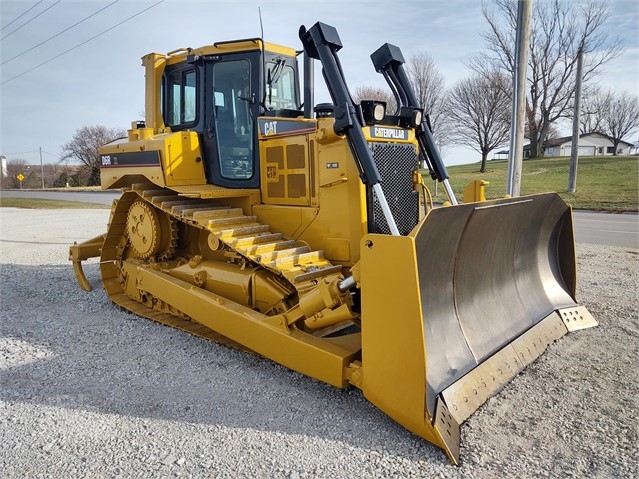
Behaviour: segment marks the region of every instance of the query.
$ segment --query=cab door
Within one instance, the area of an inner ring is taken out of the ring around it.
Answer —
[[[257,145],[256,119],[259,114],[259,93],[260,52],[214,56],[205,63],[206,78],[205,87],[205,130],[203,136],[206,172],[209,183],[230,188],[259,188],[259,167]]]

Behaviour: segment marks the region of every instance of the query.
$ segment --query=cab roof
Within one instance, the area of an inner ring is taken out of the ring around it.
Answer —
[[[187,56],[191,55],[195,56],[216,55],[241,52],[264,50],[273,53],[292,57],[296,57],[296,50],[292,48],[276,44],[265,42],[259,38],[244,39],[218,42],[213,44],[196,48],[180,48],[169,52],[164,55],[168,63],[178,63],[186,60]]]

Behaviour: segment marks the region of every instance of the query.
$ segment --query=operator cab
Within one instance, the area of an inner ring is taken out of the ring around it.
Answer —
[[[161,100],[164,122],[173,131],[190,130],[200,133],[204,156],[206,174],[208,183],[231,188],[258,188],[260,183],[256,125],[258,116],[273,116],[296,117],[302,114],[300,110],[297,63],[294,50],[284,53],[265,50],[261,39],[252,39],[218,43],[198,50],[199,55],[191,51],[184,61],[167,65],[162,79]]]

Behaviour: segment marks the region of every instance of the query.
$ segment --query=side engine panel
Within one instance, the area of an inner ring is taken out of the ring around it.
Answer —
[[[204,185],[207,184],[202,151],[197,132],[185,131],[152,135],[152,130],[147,128],[130,129],[128,138],[114,141],[100,148],[101,166],[101,185],[104,190],[130,186],[135,183],[150,182],[161,187]]]

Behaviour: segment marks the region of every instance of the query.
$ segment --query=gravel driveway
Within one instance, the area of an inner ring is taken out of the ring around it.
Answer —
[[[342,391],[290,371],[267,360],[221,346],[154,323],[115,308],[99,286],[99,272],[95,260],[84,268],[95,290],[89,294],[78,288],[67,256],[69,244],[104,232],[109,210],[26,210],[0,207],[0,477],[233,477],[280,478],[459,477],[490,478],[515,477],[639,477],[637,443],[639,320],[639,250],[578,244],[580,275],[579,296],[601,325],[563,337],[462,426],[462,465],[452,466],[440,450],[411,434],[368,403],[357,389]]]

